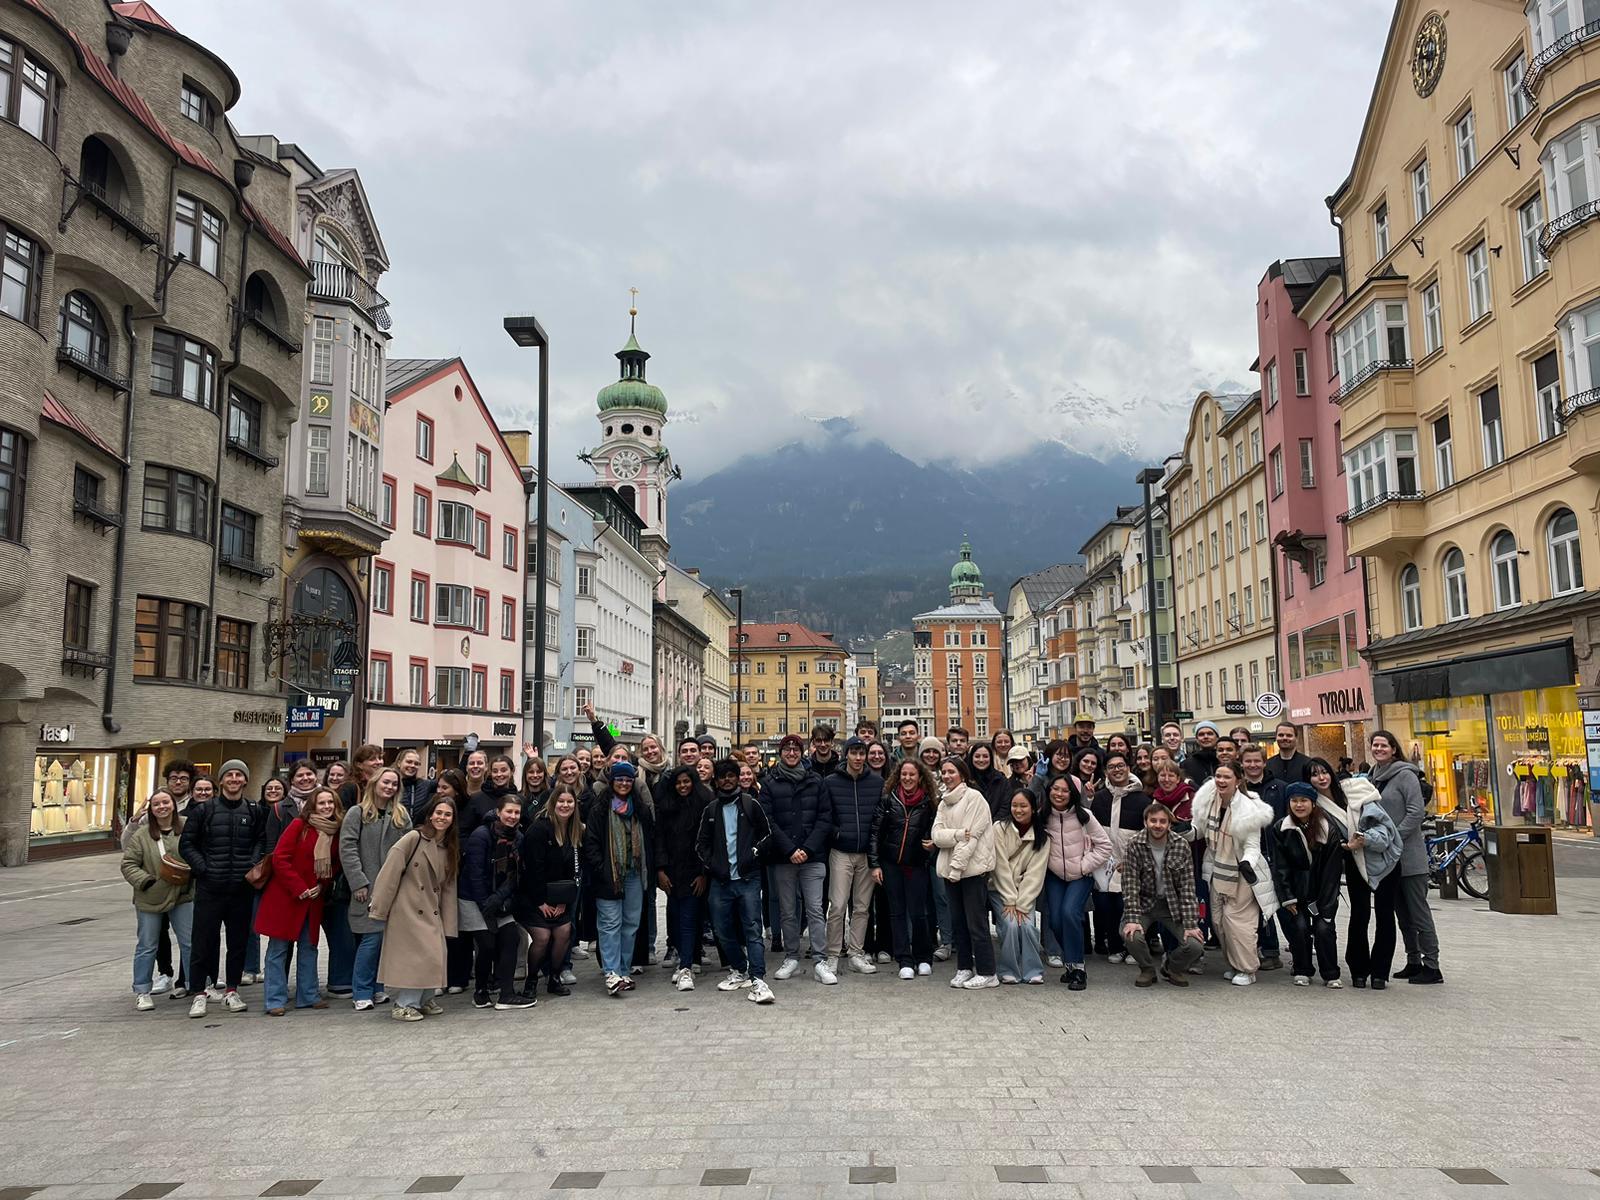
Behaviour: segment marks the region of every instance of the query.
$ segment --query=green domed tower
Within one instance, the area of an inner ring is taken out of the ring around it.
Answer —
[[[960,550],[960,558],[951,570],[950,595],[953,603],[960,603],[981,600],[984,594],[984,586],[980,570],[972,560],[970,543],[964,535]]]

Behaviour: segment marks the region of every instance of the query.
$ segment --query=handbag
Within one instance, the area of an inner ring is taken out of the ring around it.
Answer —
[[[180,887],[186,886],[192,878],[192,868],[187,861],[164,853],[161,858],[158,874],[161,881]]]
[[[270,854],[265,856],[247,871],[243,881],[258,890],[263,889],[271,879],[273,874],[273,861]]]
[[[546,883],[546,898],[544,903],[553,907],[563,905],[570,911],[577,898],[577,891],[576,882],[569,880],[554,880]]]

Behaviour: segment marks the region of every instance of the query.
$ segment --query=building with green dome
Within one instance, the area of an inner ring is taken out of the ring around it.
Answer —
[[[1003,656],[1003,616],[987,592],[969,540],[963,536],[958,558],[951,569],[948,604],[917,615],[913,621],[914,667],[923,732],[943,738],[951,727],[960,726],[974,739],[986,739],[1005,725],[1005,670]]]

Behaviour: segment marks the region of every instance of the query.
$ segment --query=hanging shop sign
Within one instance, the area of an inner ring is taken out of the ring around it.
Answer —
[[[326,713],[323,708],[312,706],[295,706],[288,709],[286,729],[288,733],[322,733]]]
[[[1248,710],[1248,704],[1243,700],[1228,700],[1223,702],[1223,710],[1226,715],[1245,715]]]
[[[343,639],[336,645],[332,660],[332,676],[338,687],[351,689],[359,675],[361,666],[361,655],[359,647],[354,639]]]
[[[345,715],[351,696],[346,692],[334,691],[323,693],[312,693],[300,688],[291,687],[289,697],[289,708],[317,708],[324,711],[326,720],[335,720]]]
[[[1257,714],[1266,719],[1276,719],[1284,712],[1284,703],[1282,698],[1277,692],[1265,692],[1260,694],[1255,698],[1254,705]]]

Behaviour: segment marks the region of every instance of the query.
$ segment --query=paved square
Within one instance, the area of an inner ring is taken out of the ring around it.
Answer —
[[[445,998],[446,1015],[410,1026],[345,1006],[263,1020],[260,987],[245,988],[250,1012],[189,1021],[185,1002],[158,997],[155,1013],[135,1014],[128,987],[134,920],[114,857],[41,864],[0,875],[0,1200],[446,1194],[479,1200],[577,1189],[649,1197],[1079,1196],[1084,1197],[1449,1197],[1472,1193],[1600,1200],[1600,1156],[1588,1115],[1600,1110],[1600,1029],[1592,1015],[1599,976],[1591,949],[1600,935],[1600,848],[1563,849],[1591,870],[1561,873],[1561,917],[1508,917],[1474,901],[1434,902],[1448,981],[1443,988],[1295,989],[1284,971],[1247,990],[1224,986],[1213,966],[1188,989],[1134,989],[1132,968],[1092,962],[1086,993],[1051,984],[972,993],[948,989],[949,963],[928,980],[845,973],[833,989],[802,976],[776,985],[778,1003],[762,1008],[715,990],[709,971],[693,993],[676,993],[656,968],[624,1000],[605,999],[593,961],[580,962],[576,993],[521,1012],[474,1011],[467,996]]]

